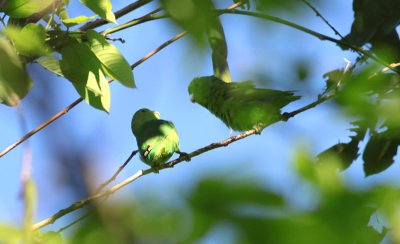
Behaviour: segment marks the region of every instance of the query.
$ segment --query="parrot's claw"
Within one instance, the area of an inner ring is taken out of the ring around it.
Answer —
[[[155,165],[150,168],[154,170],[154,173],[159,174],[159,169],[160,169],[159,165]]]
[[[179,159],[184,160],[188,162],[191,160],[191,159],[188,153],[183,152],[179,151],[176,151],[176,153],[180,155],[179,158]]]
[[[262,131],[264,128],[260,126],[255,126],[253,129],[255,130],[255,134],[257,135],[261,135]]]

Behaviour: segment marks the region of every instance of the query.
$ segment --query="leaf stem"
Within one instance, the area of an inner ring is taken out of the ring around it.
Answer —
[[[294,28],[318,38],[321,40],[326,40],[351,49],[364,55],[370,58],[376,62],[386,67],[399,74],[400,74],[400,71],[393,68],[388,63],[381,59],[377,57],[368,51],[364,49],[350,44],[344,41],[333,38],[317,32],[292,22],[273,16],[261,13],[255,12],[246,11],[234,9],[223,9],[221,10],[217,10],[217,14],[233,14],[249,16],[272,21],[278,23]]]

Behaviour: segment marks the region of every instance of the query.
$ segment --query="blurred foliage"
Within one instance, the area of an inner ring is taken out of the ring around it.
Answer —
[[[92,209],[89,217],[81,222],[76,229],[62,239],[68,243],[191,243],[201,241],[223,228],[232,230],[222,234],[236,243],[379,243],[385,235],[394,243],[400,243],[400,194],[397,189],[387,186],[376,186],[364,191],[354,191],[344,183],[338,171],[347,168],[362,154],[365,176],[380,173],[393,165],[400,141],[400,109],[399,68],[384,71],[381,65],[359,62],[348,70],[336,69],[326,73],[326,89],[320,93],[319,99],[333,94],[335,104],[343,113],[354,119],[350,130],[352,134],[348,142],[339,142],[318,155],[317,160],[304,151],[299,151],[294,158],[295,166],[300,178],[299,184],[307,184],[316,198],[316,204],[308,208],[295,207],[282,194],[270,191],[252,179],[232,180],[231,175],[220,175],[202,180],[174,204],[167,203],[153,195],[129,203],[112,205],[99,204]],[[0,40],[0,102],[8,106],[16,106],[28,93],[33,83],[26,69],[28,63],[38,63],[48,71],[64,77],[74,86],[78,94],[94,107],[106,111],[110,108],[110,90],[106,77],[113,78],[126,87],[135,88],[134,76],[127,61],[114,45],[99,32],[79,28],[92,20],[94,16],[83,16],[69,17],[67,0],[9,0],[0,2],[1,21]],[[342,41],[357,47],[371,45],[370,51],[389,63],[400,62],[400,40],[396,29],[400,22],[400,0],[353,0],[354,20],[350,32]],[[207,30],[218,22],[215,15],[215,0],[160,0],[160,4],[178,27],[189,32],[198,43],[206,44]],[[0,225],[0,243],[20,243],[26,241],[34,243],[62,243],[61,234],[15,228],[8,225]],[[286,12],[296,11],[301,1],[281,0],[245,0],[243,8],[271,13],[275,11]],[[115,23],[115,17],[110,0],[81,0],[82,4],[105,21]],[[29,223],[33,208],[33,190],[27,185],[29,213],[25,223]],[[370,219],[379,210],[384,226],[369,226]],[[300,63],[294,71],[301,80],[308,76],[308,70]],[[221,43],[214,47],[226,60],[226,45]],[[223,29],[218,27],[219,40],[225,41],[221,34]],[[367,146],[361,147],[362,141]]]
[[[213,236],[217,235],[237,243],[379,243],[385,237],[396,243],[400,240],[396,233],[400,230],[398,217],[399,212],[400,194],[397,189],[387,186],[377,186],[367,190],[359,191],[350,189],[343,181],[340,174],[336,169],[338,162],[331,159],[317,165],[312,156],[305,151],[299,150],[294,158],[295,166],[300,178],[296,187],[307,184],[317,199],[313,207],[299,207],[288,201],[284,195],[272,191],[261,185],[257,179],[245,178],[234,179],[228,174],[210,176],[201,180],[172,203],[158,198],[156,194],[139,197],[133,202],[100,204],[91,210],[89,215],[75,226],[70,234],[62,238],[68,243],[197,243],[205,239],[212,241]],[[380,219],[375,225],[371,225],[371,217]],[[378,210],[382,215],[375,215]]]

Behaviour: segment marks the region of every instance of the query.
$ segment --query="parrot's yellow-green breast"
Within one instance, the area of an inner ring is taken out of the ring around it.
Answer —
[[[172,122],[160,119],[159,113],[145,108],[137,111],[133,116],[131,125],[133,134],[135,135],[142,161],[151,166],[157,166],[166,162],[175,152],[179,151],[179,138],[175,127]]]

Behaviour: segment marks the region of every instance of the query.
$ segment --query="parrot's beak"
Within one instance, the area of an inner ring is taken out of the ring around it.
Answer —
[[[193,94],[190,94],[190,100],[192,103],[196,103],[195,102]]]
[[[160,120],[160,113],[157,111],[155,111],[154,114],[158,120],[159,118]]]

